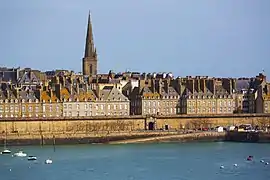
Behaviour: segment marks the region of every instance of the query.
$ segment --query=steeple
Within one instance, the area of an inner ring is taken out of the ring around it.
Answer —
[[[88,21],[86,38],[85,51],[83,61],[83,75],[87,75],[89,76],[96,75],[97,73],[97,52],[94,44],[93,37],[93,31],[92,29],[91,14],[89,10]]]
[[[96,56],[96,50],[94,46],[93,34],[92,25],[91,18],[91,14],[89,10],[88,20],[87,33],[86,38],[85,53],[84,57],[92,57]]]

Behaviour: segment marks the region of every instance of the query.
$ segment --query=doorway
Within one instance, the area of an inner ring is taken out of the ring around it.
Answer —
[[[148,130],[154,130],[154,122],[149,122],[148,126]]]

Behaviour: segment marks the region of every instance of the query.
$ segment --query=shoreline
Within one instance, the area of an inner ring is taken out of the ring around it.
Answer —
[[[147,131],[145,132],[116,132],[108,134],[82,134],[78,133],[74,134],[40,134],[20,136],[14,136],[7,140],[7,146],[19,146],[38,145],[42,146],[51,145],[65,145],[88,144],[128,144],[151,143],[181,142],[214,142],[218,141],[229,142],[238,142],[261,143],[270,143],[270,133],[248,132],[225,132],[203,131],[190,133],[178,132],[151,132]],[[0,136],[0,146],[4,146],[5,139]]]
[[[225,140],[225,133],[211,132],[200,132],[190,133],[168,132],[145,132],[137,133],[139,132],[131,133],[122,133],[107,135],[83,135],[79,134],[67,136],[66,134],[61,137],[60,135],[52,135],[50,134],[42,136],[39,135],[33,136],[30,139],[28,136],[24,137],[20,136],[20,138],[13,137],[13,138],[7,140],[7,146],[18,146],[39,145],[43,146],[48,145],[53,145],[86,144],[132,144],[137,143],[172,142],[179,142],[202,141],[221,141]],[[0,141],[0,146],[4,146],[4,140],[2,137]]]

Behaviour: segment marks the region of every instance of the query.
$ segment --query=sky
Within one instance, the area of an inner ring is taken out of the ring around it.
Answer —
[[[94,35],[94,40],[98,55],[98,73],[108,73],[110,69],[116,72],[132,71],[139,72],[171,72],[176,76],[194,76],[237,77],[252,77],[263,71],[270,77],[270,0],[158,0],[139,0],[135,1],[119,0],[110,1],[84,0],[77,1],[71,0],[48,0],[44,1],[28,0],[7,0],[1,1],[0,12],[0,66],[13,67],[29,67],[44,71],[58,69],[67,69],[81,72],[82,62],[84,51],[88,13],[90,9]]]

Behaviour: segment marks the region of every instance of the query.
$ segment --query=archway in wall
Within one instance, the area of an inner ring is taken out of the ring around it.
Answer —
[[[154,122],[149,122],[148,125],[148,130],[154,130],[155,129],[154,124]]]

